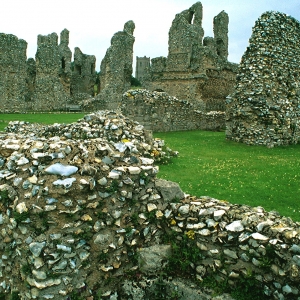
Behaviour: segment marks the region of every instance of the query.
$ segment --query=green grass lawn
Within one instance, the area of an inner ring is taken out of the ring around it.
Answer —
[[[300,221],[300,145],[295,145],[270,149],[262,146],[250,146],[225,140],[225,132],[195,131],[155,133],[154,136],[164,139],[169,147],[179,152],[179,157],[173,159],[169,165],[161,165],[158,177],[179,183],[183,191],[192,195],[199,196],[207,195],[222,200],[226,200],[232,203],[243,204],[254,206],[263,206],[267,211],[276,210],[282,215],[291,217],[295,221]],[[56,123],[71,123],[83,117],[86,113],[55,113],[49,114],[38,113],[34,114],[0,114],[0,132],[12,120],[18,120],[48,124]]]
[[[0,114],[0,131],[3,131],[6,126],[8,125],[9,121],[25,121],[45,124],[62,123],[69,123],[74,122],[86,115],[88,113],[30,113],[26,114]]]
[[[264,207],[267,211],[276,210],[282,215],[291,217],[295,221],[300,221],[300,145],[294,145],[270,149],[262,146],[251,146],[226,140],[223,132],[195,131],[182,132],[157,133],[153,136],[163,139],[170,148],[179,151],[179,157],[172,160],[171,164],[160,166],[158,177],[173,181],[178,182],[184,192],[197,196],[207,195],[222,200],[226,200],[232,203]]]

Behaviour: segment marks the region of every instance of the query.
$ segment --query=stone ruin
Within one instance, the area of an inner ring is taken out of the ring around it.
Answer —
[[[143,80],[144,77],[147,76],[147,73],[150,66],[150,57],[145,57],[147,56],[141,57],[136,56],[136,63],[135,78],[139,80]]]
[[[300,23],[293,18],[283,13],[275,12],[265,12],[256,22],[247,49],[242,58],[237,77],[237,81],[234,92],[227,98],[226,117],[226,138],[252,145],[264,145],[270,147],[298,143],[300,138],[300,83],[299,79],[300,69],[299,63],[300,59],[299,43],[300,39]]]
[[[123,94],[120,108],[123,114],[132,119],[137,121],[147,129],[156,132],[163,132],[189,130],[208,130],[217,131],[225,129],[225,112],[219,111],[215,111],[205,112],[197,110],[194,104],[184,100],[180,100],[173,96],[169,96],[166,92],[150,91],[143,89],[136,89],[132,90],[129,90]]]
[[[27,45],[26,41],[17,38],[16,36],[9,34],[0,33],[0,92],[1,108],[8,107],[19,109],[21,103],[25,104],[27,87],[26,82],[27,75],[26,54]]]
[[[187,100],[197,106],[199,110],[206,111],[225,111],[225,97],[232,92],[234,87],[237,70],[237,64],[228,62],[228,27],[229,19],[227,13],[223,11],[214,18],[214,37],[204,37],[204,31],[202,27],[202,6],[201,2],[197,2],[191,7],[176,15],[169,32],[169,44],[168,57],[163,57],[153,58],[148,73],[144,77],[140,79],[144,87],[150,90],[164,91],[171,95],[183,100]]]
[[[122,99],[122,94],[130,88],[131,81],[134,38],[133,34],[135,26],[133,20],[125,23],[123,31],[118,32],[111,38],[111,45],[101,63],[101,69],[98,81],[95,69],[95,56],[83,54],[79,48],[75,48],[74,59],[72,63],[72,53],[68,46],[69,42],[69,30],[62,30],[59,45],[57,35],[53,33],[47,36],[39,36],[36,60],[30,59],[26,62],[26,42],[23,51],[23,56],[18,58],[18,65],[23,65],[22,74],[17,75],[21,84],[17,85],[23,88],[10,92],[17,94],[18,102],[6,96],[0,100],[4,104],[0,106],[3,112],[20,111],[40,111],[65,110],[73,106],[88,111],[102,109],[117,109]],[[173,96],[193,104],[198,111],[224,111],[224,99],[231,92],[235,76],[236,64],[227,62],[228,50],[228,16],[224,11],[214,18],[214,38],[204,37],[204,31],[202,27],[202,4],[198,1],[190,8],[176,15],[169,32],[169,52],[168,57],[154,58],[149,70],[149,57],[138,58],[137,74],[142,80],[146,88],[150,90],[164,91]],[[6,84],[8,76],[2,76],[3,85],[8,85],[10,81]],[[4,61],[8,51],[5,47],[2,56]],[[3,46],[7,47],[6,42],[2,42]],[[12,72],[6,70],[3,74]],[[5,68],[5,64],[0,67]]]
[[[256,281],[266,298],[270,296],[276,299],[299,299],[300,267],[300,235],[299,224],[274,212],[266,212],[263,208],[232,204],[205,196],[199,198],[184,194],[177,184],[156,178],[157,171],[156,158],[163,153],[163,141],[153,139],[150,133],[140,124],[114,112],[102,111],[88,115],[72,124],[57,124],[45,126],[16,121],[10,123],[5,132],[0,132],[0,294],[2,299],[9,299],[11,292],[19,294],[22,300],[33,299],[66,299],[76,297],[87,299],[100,296],[104,299],[154,299],[153,291],[159,272],[163,271],[173,250],[165,238],[170,236],[179,241],[185,238],[201,251],[201,256],[190,267],[190,273],[199,283],[210,275],[220,282],[228,281],[233,287],[239,279],[249,276]],[[177,291],[180,299],[214,299],[194,283],[183,281],[181,277],[169,276],[163,283],[170,293]]]
[[[74,70],[72,74],[71,87],[71,93],[75,99],[80,100],[94,96],[95,90],[94,92],[94,87],[96,80],[97,75],[95,69],[96,57],[93,55],[89,55],[83,54],[80,48],[76,47],[74,54]]]
[[[124,29],[114,34],[111,40],[111,45],[108,49],[101,63],[100,72],[100,93],[95,98],[95,103],[100,102],[100,107],[102,108],[116,109],[121,99],[123,93],[129,89],[131,85],[131,81],[133,56],[133,46],[135,39],[133,35],[135,25],[133,21],[129,21],[124,24]]]
[[[32,104],[32,110],[37,111],[48,111],[59,110],[66,105],[66,103],[70,101],[70,86],[69,82],[71,55],[66,56],[63,54],[67,51],[61,51],[62,48],[66,48],[69,50],[68,45],[68,41],[60,41],[63,43],[60,49],[58,45],[58,37],[56,32],[46,36],[38,35],[38,46],[36,54],[36,71],[35,86]],[[68,38],[68,34],[62,37]],[[69,54],[69,51],[66,52]]]
[[[19,40],[15,35],[0,34],[0,94],[1,112],[32,111],[42,111],[65,110],[67,104],[73,103],[86,98],[94,96],[94,87],[97,75],[95,69],[95,56],[83,54],[78,47],[75,48],[74,61],[72,67],[72,52],[68,46],[69,42],[69,31],[65,29],[61,32],[60,41],[58,45],[58,35],[54,33],[44,36],[39,34],[37,42],[38,46],[36,55],[36,59],[30,58],[26,61],[26,53],[27,43],[23,40]]]

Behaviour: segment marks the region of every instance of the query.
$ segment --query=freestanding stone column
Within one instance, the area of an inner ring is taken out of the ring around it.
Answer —
[[[133,57],[133,46],[135,39],[133,35],[135,25],[133,21],[129,21],[125,23],[123,31],[116,32],[111,40],[111,45],[108,49],[101,63],[100,70],[100,94],[95,98],[100,104],[101,108],[107,108],[112,109],[116,108],[121,101],[122,95],[125,91],[129,89],[131,85],[131,81]]]
[[[61,32],[60,37],[60,43],[58,47],[60,58],[61,63],[59,75],[60,76],[60,80],[64,88],[65,92],[69,95],[70,94],[70,90],[71,72],[72,74],[71,67],[72,53],[68,45],[69,45],[69,32],[66,28]]]
[[[214,27],[213,26],[215,44],[216,44],[217,53],[222,59],[227,60],[228,56],[228,30],[229,18],[228,14],[224,11],[222,11],[216,16],[215,16],[213,21]]]

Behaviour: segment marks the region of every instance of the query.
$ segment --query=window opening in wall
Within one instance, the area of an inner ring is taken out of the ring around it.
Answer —
[[[195,14],[193,13],[192,17],[191,24],[194,24]]]
[[[75,72],[80,75],[81,75],[81,66],[77,65],[75,65]]]
[[[66,58],[62,57],[61,62],[61,66],[64,71],[65,69],[65,59]]]
[[[194,12],[189,12],[188,20],[189,24],[193,24],[194,20],[194,14],[195,16]]]
[[[140,66],[142,66],[142,62],[140,62]]]
[[[95,64],[93,64],[95,63],[91,64],[91,74],[93,74],[95,69]]]

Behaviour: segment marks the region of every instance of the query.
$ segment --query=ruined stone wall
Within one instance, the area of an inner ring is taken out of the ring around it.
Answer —
[[[211,69],[206,72],[207,76],[204,75],[196,77],[186,78],[174,78],[170,79],[166,77],[157,76],[148,86],[153,90],[166,91],[171,91],[171,95],[176,95],[177,98],[186,100],[194,104],[197,109],[204,111],[213,111],[211,110],[225,111],[225,100],[226,96],[233,92],[236,76],[235,74],[236,66],[234,66],[234,72],[230,69],[217,70]]]
[[[83,54],[80,48],[76,47],[74,54],[74,68],[72,76],[71,91],[72,96],[75,100],[80,98],[79,95],[84,93],[88,96],[94,96],[94,86],[96,82],[96,70],[95,72],[96,56],[92,55]]]
[[[202,44],[202,40],[204,35],[204,31],[202,27],[202,5],[199,1],[193,5],[193,6],[186,10],[176,15],[171,27],[169,31],[169,39],[168,43],[169,45],[167,65],[166,70],[167,72],[180,71],[187,71],[190,66],[190,61],[193,54],[193,48],[199,46],[197,45]]]
[[[36,56],[36,72],[35,89],[33,99],[33,109],[37,111],[41,111],[62,110],[70,98],[70,94],[64,90],[65,88],[60,79],[60,75],[64,72],[62,69],[62,59],[61,52],[58,46],[58,37],[56,32],[46,36],[38,35],[38,46]],[[65,57],[65,65],[67,65],[67,61],[68,57]]]
[[[204,32],[202,25],[202,4],[198,1],[190,8],[176,15],[169,32],[169,52],[167,58],[161,57],[152,59],[149,75],[142,79],[143,86],[150,90],[162,90],[173,96],[192,102],[199,109],[204,111],[217,110],[225,110],[225,99],[228,94],[233,92],[237,70],[237,64],[227,62],[228,52],[228,25],[229,19],[227,14],[223,11],[214,18],[214,38],[206,36],[203,40]]]
[[[147,76],[147,71],[150,67],[150,57],[143,56],[145,57],[136,57],[136,67],[135,78],[137,78],[139,80],[143,80],[144,77]]]
[[[103,297],[107,299],[155,299],[145,295],[171,259],[172,249],[167,237],[173,242],[185,240],[190,249],[201,253],[188,267],[190,281],[186,278],[185,284],[195,292],[190,298],[180,284],[174,292],[180,292],[180,299],[214,299],[195,285],[195,280],[201,282],[209,276],[221,284],[228,283],[235,288],[239,281],[251,280],[262,293],[261,299],[299,300],[300,268],[300,234],[299,223],[273,212],[266,212],[263,208],[232,204],[206,196],[198,198],[184,194],[178,184],[157,178],[158,167],[154,164],[158,153],[163,153],[163,141],[153,139],[141,124],[114,112],[103,111],[88,115],[72,124],[57,124],[45,126],[16,121],[9,124],[7,131],[0,133],[0,189],[1,195],[0,218],[0,296],[5,299],[12,299],[12,291],[24,300],[35,299],[47,299],[64,300],[74,296],[86,299]],[[179,280],[173,276],[171,282]]]
[[[225,128],[225,113],[215,111],[207,113],[197,110],[193,104],[185,100],[178,100],[178,98],[171,96],[164,92],[153,92],[142,89],[137,90],[130,90],[124,93],[120,107],[123,114],[137,121],[145,126],[145,128],[156,132],[162,132],[186,130],[194,130],[198,129],[203,130],[220,130]]]
[[[16,36],[9,34],[0,33],[0,101],[1,111],[5,112],[18,111],[22,111],[24,107],[25,96],[27,92],[26,79],[27,75],[26,70],[27,70],[26,61],[26,53],[27,45],[26,41],[17,38]]]
[[[117,104],[121,99],[123,93],[130,88],[131,84],[132,67],[133,59],[133,46],[135,39],[133,35],[135,25],[133,21],[129,21],[124,24],[124,29],[114,34],[111,40],[111,45],[108,49],[101,63],[100,70],[100,94],[96,98],[97,101],[101,102],[105,101],[107,104],[105,108],[113,109],[117,107]]]
[[[278,12],[265,12],[256,22],[247,49],[242,58],[234,92],[227,100],[226,125],[226,138],[248,144],[265,145],[270,147],[274,146],[298,143],[300,138],[300,68],[299,64],[300,58],[299,44],[300,40],[300,23],[293,18]]]

